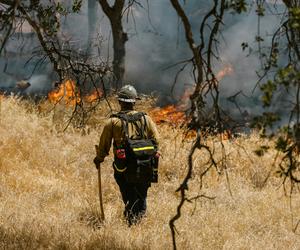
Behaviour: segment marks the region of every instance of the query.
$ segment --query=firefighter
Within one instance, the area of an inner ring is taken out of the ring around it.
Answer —
[[[118,116],[112,116],[105,123],[100,139],[97,155],[94,160],[97,169],[99,168],[104,159],[109,153],[112,141],[113,141],[113,145],[114,161],[113,165],[114,171],[114,177],[119,187],[122,198],[125,206],[124,215],[129,225],[129,226],[139,221],[146,212],[146,204],[147,192],[152,182],[148,180],[137,183],[128,179],[128,168],[131,166],[126,166],[131,159],[126,159],[126,163],[122,165],[122,158],[131,157],[131,156],[125,155],[124,146],[126,143],[126,136],[124,130],[124,122]],[[144,114],[142,119],[137,122],[127,124],[127,133],[130,138],[135,138],[138,133],[138,128],[142,128],[146,138],[151,140],[158,148],[158,139],[159,135],[155,124],[148,115]],[[120,114],[131,116],[140,113],[134,110],[134,106],[137,98],[137,92],[132,85],[124,85],[118,93],[118,99],[120,107]],[[159,153],[157,152],[155,156],[158,162]]]

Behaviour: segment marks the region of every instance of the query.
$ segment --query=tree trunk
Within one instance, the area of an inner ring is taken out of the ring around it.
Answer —
[[[116,79],[115,86],[113,86],[117,89],[120,88],[123,84],[125,69],[125,55],[126,53],[125,48],[125,44],[128,39],[127,40],[127,35],[123,30],[121,18],[118,19],[120,20],[111,20],[112,31],[113,39],[113,49],[114,53],[113,64],[113,71]]]
[[[114,59],[113,60],[113,70],[115,77],[115,82],[113,86],[118,90],[123,84],[125,69],[125,44],[128,39],[126,34],[123,30],[122,22],[122,18],[123,8],[126,0],[116,0],[112,7],[108,4],[107,0],[98,0],[104,12],[110,21],[112,30],[113,42]]]
[[[88,52],[92,52],[90,51],[91,49],[92,41],[94,37],[96,28],[97,18],[97,11],[96,0],[88,0],[88,43]]]

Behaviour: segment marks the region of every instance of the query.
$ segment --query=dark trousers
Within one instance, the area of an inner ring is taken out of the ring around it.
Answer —
[[[146,204],[147,192],[150,185],[149,183],[140,183],[136,184],[127,182],[123,174],[122,174],[115,172],[114,176],[117,183],[120,189],[120,190],[125,207],[124,215],[127,220],[128,224],[131,225],[136,223],[142,218],[146,211]]]

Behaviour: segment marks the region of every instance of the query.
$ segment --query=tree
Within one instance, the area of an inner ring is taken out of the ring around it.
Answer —
[[[97,0],[88,0],[88,36],[88,52],[90,52],[92,44],[93,36],[95,32],[96,28],[97,12],[96,3],[97,5]]]
[[[186,201],[194,200],[205,197],[210,199],[210,197],[203,195],[190,199],[185,196],[188,189],[188,185],[189,181],[192,177],[193,169],[193,156],[196,150],[206,149],[210,156],[210,160],[208,168],[203,175],[212,167],[218,167],[215,158],[214,160],[213,152],[208,146],[203,143],[201,139],[200,130],[207,129],[207,124],[211,121],[206,119],[207,115],[205,113],[206,104],[204,100],[207,92],[210,92],[213,99],[213,108],[214,114],[212,118],[215,124],[211,124],[208,126],[214,126],[218,131],[222,131],[223,127],[222,118],[220,113],[219,100],[218,80],[215,75],[212,65],[212,60],[215,54],[213,50],[213,45],[217,40],[216,38],[219,32],[220,24],[222,24],[223,15],[226,7],[225,0],[214,0],[212,8],[210,10],[205,16],[200,24],[200,44],[196,45],[190,21],[183,8],[178,0],[170,0],[171,3],[183,24],[185,33],[186,40],[192,53],[192,57],[191,61],[194,68],[194,76],[195,86],[194,93],[190,96],[191,104],[191,119],[190,128],[197,130],[197,136],[191,148],[188,158],[188,170],[184,179],[176,191],[181,193],[181,199],[177,208],[177,212],[169,223],[172,235],[173,245],[173,250],[177,249],[176,242],[176,237],[175,222],[181,217],[181,209]],[[209,32],[205,33],[204,29],[207,24],[213,24]]]
[[[42,64],[47,63],[51,64],[56,75],[57,80],[61,83],[67,79],[71,79],[75,82],[74,91],[76,100],[74,109],[74,113],[82,113],[82,122],[79,124],[83,125],[88,111],[93,110],[89,108],[85,110],[83,100],[80,95],[86,92],[92,84],[97,90],[97,86],[101,81],[104,85],[104,78],[111,72],[106,62],[101,60],[101,56],[96,60],[91,61],[84,51],[80,51],[72,42],[72,38],[65,38],[60,35],[61,23],[61,17],[64,17],[71,13],[78,13],[81,8],[81,0],[74,0],[70,12],[59,0],[57,3],[53,1],[48,2],[38,1],[0,0],[1,7],[0,14],[0,28],[1,32],[0,54],[9,43],[10,39],[18,32],[21,36],[25,35],[22,31],[23,24],[31,27],[40,47],[34,51],[30,60],[37,59],[35,68]]]
[[[2,52],[10,38],[15,32],[19,30],[22,32],[22,25],[26,24],[30,25],[42,48],[42,56],[46,56],[52,64],[55,72],[57,73],[60,81],[61,81],[73,74],[84,73],[82,72],[88,73],[88,68],[91,67],[92,72],[105,73],[106,69],[104,68],[107,66],[100,62],[98,69],[96,71],[95,65],[82,61],[80,53],[75,49],[68,45],[69,40],[63,40],[64,38],[60,37],[59,32],[61,25],[58,15],[65,16],[69,14],[65,7],[59,2],[57,3],[53,2],[46,4],[40,1],[21,2],[17,0],[1,0],[2,7],[0,14],[0,28],[3,32],[1,42],[0,53]],[[75,0],[72,7],[73,14],[79,12],[81,5],[81,1]]]
[[[128,39],[127,34],[123,29],[122,20],[125,2],[125,0],[116,0],[113,6],[110,6],[107,0],[99,0],[99,3],[110,22],[112,31],[114,56],[113,61],[113,71],[116,79],[115,86],[116,89],[120,88],[123,84],[125,69],[125,56],[126,52],[125,48],[125,44]]]
[[[292,194],[294,185],[300,182],[299,172],[300,168],[299,156],[300,144],[300,77],[299,73],[300,67],[300,0],[284,0],[280,3],[261,0],[254,2],[258,19],[263,18],[266,10],[275,5],[282,4],[284,8],[280,8],[276,14],[281,22],[278,28],[272,35],[271,43],[260,34],[260,21],[255,39],[257,43],[257,51],[262,62],[262,68],[259,74],[260,79],[257,84],[263,93],[262,100],[263,107],[268,110],[261,115],[255,118],[252,124],[261,129],[263,137],[276,138],[275,147],[282,155],[278,168],[278,172],[283,178],[283,185],[290,181],[290,189]],[[203,102],[207,89],[212,95],[217,129],[223,128],[222,110],[218,101],[219,93],[218,85],[213,72],[212,62],[213,58],[218,60],[217,47],[212,44],[217,45],[219,40],[217,36],[223,23],[224,11],[229,11],[240,14],[247,12],[248,2],[243,0],[235,1],[213,0],[213,6],[204,17],[198,29],[201,41],[199,45],[195,44],[189,19],[178,0],[170,0],[183,24],[187,42],[193,54],[192,62],[194,66],[196,88],[191,97],[192,127],[199,131],[203,126],[202,112],[207,108],[207,104]],[[191,198],[187,197],[188,183],[193,171],[193,162],[192,157],[196,149],[204,148],[209,152],[211,161],[209,166],[203,173],[201,177],[213,166],[217,167],[212,151],[205,145],[201,143],[201,137],[198,133],[190,152],[188,159],[188,170],[185,178],[177,190],[181,195],[181,199],[177,208],[177,213],[170,221],[173,243],[173,249],[176,249],[176,240],[175,221],[181,217],[181,208],[186,201],[191,201],[203,197],[208,198],[204,194]],[[284,102],[284,114],[272,109],[272,105],[280,99],[281,106]],[[274,129],[273,125],[288,115],[287,122],[283,122],[279,129]],[[204,28],[208,24],[210,33],[204,33]],[[248,47],[248,43],[241,43],[242,49]],[[261,152],[265,152],[267,148],[263,144]]]
[[[281,23],[272,36],[271,43],[266,50],[261,50],[260,53],[263,64],[258,85],[263,94],[262,99],[263,106],[266,111],[260,116],[256,117],[253,125],[261,129],[261,136],[276,139],[275,147],[282,156],[281,160],[279,164],[278,172],[283,178],[283,185],[287,184],[289,179],[292,194],[294,184],[300,183],[300,179],[298,173],[300,169],[300,163],[298,157],[300,146],[300,76],[299,72],[300,68],[300,0],[283,0],[281,4],[285,7],[284,11],[280,12]],[[263,1],[257,5],[258,14],[262,19],[265,14],[267,4]],[[272,106],[276,105],[278,103],[285,109],[272,110]],[[277,124],[280,119],[286,122],[281,122],[277,129],[273,128]],[[261,43],[265,40],[262,36],[258,38]]]

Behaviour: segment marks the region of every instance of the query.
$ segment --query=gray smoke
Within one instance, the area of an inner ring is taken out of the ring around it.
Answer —
[[[139,90],[144,92],[159,91],[163,97],[164,100],[171,101],[169,97],[174,96],[179,99],[184,89],[194,83],[191,73],[191,68],[188,67],[178,78],[175,93],[171,93],[171,89],[176,74],[181,66],[174,67],[166,70],[170,65],[191,58],[191,53],[187,46],[182,25],[179,21],[176,13],[168,0],[154,0],[149,2],[149,18],[146,4],[145,9],[138,7],[134,7],[134,22],[130,14],[124,26],[129,36],[129,40],[126,45],[127,52],[126,59],[126,81],[135,85]],[[254,88],[258,79],[256,72],[261,69],[261,64],[258,54],[254,52],[258,49],[258,45],[255,39],[257,32],[257,26],[258,18],[253,5],[248,13],[240,15],[228,13],[225,16],[225,24],[222,28],[222,36],[219,37],[220,43],[219,47],[221,62],[215,62],[216,72],[228,64],[232,65],[234,73],[223,78],[220,83],[220,87],[225,106],[236,108],[230,102],[226,102],[226,98],[231,96],[242,90],[244,95],[240,95],[237,99],[240,105],[244,107],[248,111],[259,111],[259,87],[254,92]],[[195,40],[199,43],[199,26],[203,17],[211,7],[206,1],[190,0],[185,4],[185,9],[191,21],[194,33]],[[270,35],[279,25],[280,20],[274,15],[267,10],[266,15],[260,19],[261,25],[260,35],[265,39],[264,46],[270,42]],[[98,21],[99,23],[97,32],[104,37],[104,55],[109,50],[111,56],[113,52],[108,43],[111,44],[110,29],[109,24],[107,19],[100,9],[98,9]],[[245,41],[254,51],[249,55],[248,51],[243,51],[241,45]],[[277,8],[281,7],[277,0]]]
[[[191,53],[187,46],[182,25],[179,21],[175,11],[168,0],[151,0],[148,7],[145,1],[141,1],[144,7],[134,6],[132,14],[124,17],[124,26],[130,40],[126,43],[126,71],[125,82],[134,84],[139,91],[146,93],[159,92],[165,102],[172,102],[174,96],[177,101],[186,87],[194,85],[190,66],[178,78],[174,93],[170,93],[176,74],[181,66],[166,69],[171,65],[191,57]],[[215,62],[216,72],[229,64],[233,67],[234,73],[223,78],[220,83],[223,104],[229,109],[236,109],[235,105],[226,99],[241,90],[242,94],[236,99],[243,109],[256,113],[260,110],[259,105],[259,88],[253,91],[258,78],[255,72],[260,69],[261,65],[257,52],[249,55],[247,51],[242,51],[241,44],[246,41],[253,50],[257,50],[255,39],[257,32],[257,16],[253,7],[248,13],[240,15],[227,13],[225,17],[225,24],[222,28],[222,34],[219,38],[220,42],[219,48],[221,61]],[[98,56],[99,48],[96,48],[101,44],[100,50],[102,59],[113,58],[112,41],[109,21],[103,13],[98,3],[92,6],[92,11],[88,12],[87,0],[80,13],[61,18],[62,26],[62,33],[64,37],[70,37],[72,42],[77,49],[82,51],[89,50],[94,56]],[[199,43],[199,26],[203,17],[211,7],[205,0],[188,0],[184,6],[193,27],[195,40]],[[51,68],[45,67],[37,70],[29,80],[32,85],[27,91],[31,92],[49,90],[53,83]],[[260,19],[262,23],[260,32],[267,44],[273,31],[279,26],[279,20],[267,10],[266,15]],[[34,64],[24,67],[26,58],[9,59],[10,71],[18,72],[26,77],[32,69]],[[13,85],[15,79],[1,76],[0,87]],[[10,50],[14,50],[13,47],[17,48],[18,42],[14,41],[10,46]],[[3,57],[0,63],[1,70],[4,66],[4,58]]]

